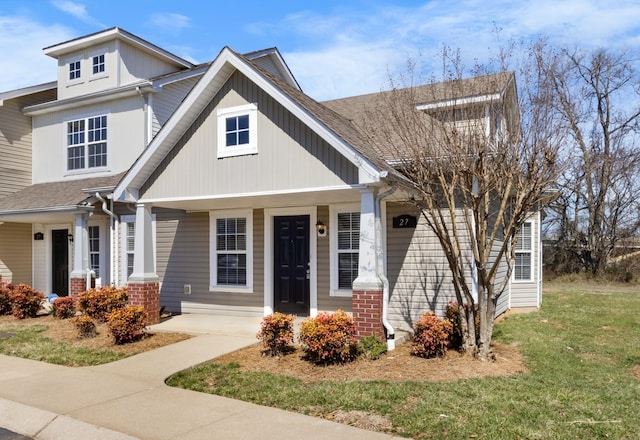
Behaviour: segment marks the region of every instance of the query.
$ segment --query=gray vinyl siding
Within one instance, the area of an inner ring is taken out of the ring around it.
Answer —
[[[218,313],[236,315],[252,315],[261,316],[263,312],[263,286],[264,282],[263,267],[263,232],[264,216],[262,210],[255,210],[253,216],[253,245],[254,249],[253,272],[254,293],[220,292],[209,292],[210,281],[209,268],[210,255],[209,244],[209,212],[191,213],[180,211],[157,210],[156,215],[156,269],[161,282],[160,305],[175,313]],[[184,284],[191,284],[191,295],[184,294]]]
[[[162,87],[162,92],[153,95],[152,137],[156,135],[159,130],[166,122],[193,87],[200,77],[198,76],[179,81],[173,82]]]
[[[417,209],[411,205],[399,203],[387,203],[386,217],[387,227],[387,275],[390,286],[389,320],[398,330],[410,330],[415,322],[424,312],[433,311],[439,316],[443,316],[448,302],[456,300],[452,282],[452,276],[445,255],[437,238],[428,227]],[[404,214],[414,215],[418,217],[418,228],[393,228],[393,218]],[[471,284],[471,258],[469,258],[467,276]]]
[[[526,307],[539,307],[538,287],[541,281],[540,266],[540,248],[539,244],[540,236],[540,232],[539,225],[537,221],[537,216],[533,216],[529,219],[532,224],[532,280],[527,282],[525,281],[516,281],[512,279],[511,286],[511,308]]]
[[[31,268],[32,256],[32,229],[31,224],[15,223],[6,222],[0,225],[0,273],[4,282],[10,281],[16,284],[21,283],[32,285],[32,272]]]
[[[14,99],[5,100],[0,107],[0,198],[15,192],[32,184],[32,117],[24,116],[21,110],[24,106],[55,99],[55,91],[51,90]]]
[[[334,311],[340,309],[348,312],[352,311],[352,297],[339,297],[330,295],[330,265],[331,259],[337,258],[337,255],[330,255],[330,239],[329,234],[335,233],[335,228],[331,221],[328,206],[317,206],[317,217],[323,221],[327,227],[329,232],[326,237],[318,237],[317,242],[317,283],[318,311]]]
[[[498,316],[505,312],[509,309],[509,305],[510,287],[508,282],[503,293],[497,299],[495,316]],[[500,262],[499,261],[498,271],[496,275],[495,285],[497,289],[503,282],[507,274],[508,267],[504,256]],[[496,259],[499,246],[502,246],[502,240],[501,242],[496,243],[494,247],[495,251],[491,254],[491,260],[493,263]]]
[[[236,71],[231,77],[141,189],[141,194],[145,199],[181,197],[198,197],[227,194],[253,193],[334,186],[358,183],[358,169],[271,97],[243,75]],[[257,120],[258,130],[258,154],[217,159],[217,110],[257,102],[258,110]]]

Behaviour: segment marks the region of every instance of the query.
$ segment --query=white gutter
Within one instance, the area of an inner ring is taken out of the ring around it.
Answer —
[[[393,183],[390,189],[377,196],[374,204],[376,243],[376,271],[379,278],[383,283],[383,300],[382,321],[387,333],[387,350],[391,351],[395,349],[395,331],[388,319],[388,307],[390,299],[389,282],[384,272],[384,252],[382,244],[382,231],[381,208],[381,200],[385,197],[395,192],[397,188]]]

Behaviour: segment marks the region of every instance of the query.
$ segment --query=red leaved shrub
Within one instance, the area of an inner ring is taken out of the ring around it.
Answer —
[[[53,300],[52,305],[53,315],[60,319],[67,319],[72,318],[75,314],[75,303],[72,297],[66,296],[68,297],[60,297]]]
[[[96,320],[103,322],[107,322],[107,316],[112,312],[118,309],[125,307],[127,303],[128,297],[126,288],[116,288],[112,286],[104,286],[100,288],[93,288],[80,293],[77,304],[78,308],[84,313]]]
[[[262,341],[264,347],[268,349],[271,356],[278,356],[285,353],[290,347],[293,342],[294,336],[293,323],[295,319],[295,315],[284,314],[279,312],[263,317],[260,330],[255,336]]]
[[[9,294],[12,305],[12,315],[19,319],[32,318],[36,317],[44,299],[44,294],[25,284],[20,284],[14,287]]]
[[[453,327],[452,323],[448,320],[444,320],[436,316],[434,312],[427,312],[420,317],[414,324],[414,334],[412,340],[412,346],[411,350],[413,355],[426,358],[444,355],[449,342],[449,338]]]
[[[114,338],[116,344],[122,344],[135,341],[143,337],[146,318],[146,314],[143,306],[135,306],[129,305],[111,312],[107,318],[107,325]]]
[[[304,346],[304,350],[308,359],[317,363],[340,363],[354,360],[357,356],[358,348],[355,323],[352,317],[341,309],[333,313],[321,312],[315,317],[310,317],[301,322],[299,339]]]

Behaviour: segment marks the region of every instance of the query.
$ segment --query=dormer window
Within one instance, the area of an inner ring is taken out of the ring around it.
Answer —
[[[107,166],[107,116],[100,116],[72,121],[67,123],[67,170],[72,171],[105,167]]]
[[[93,72],[94,76],[96,74],[103,73],[105,70],[105,56],[106,55],[102,54],[101,55],[93,56],[92,58]]]
[[[69,79],[72,80],[78,79],[80,78],[81,70],[81,65],[80,61],[75,61],[70,63],[69,64]]]
[[[219,109],[217,113],[218,119],[217,125],[218,135],[217,158],[254,154],[257,154],[257,104],[249,104],[225,109]]]

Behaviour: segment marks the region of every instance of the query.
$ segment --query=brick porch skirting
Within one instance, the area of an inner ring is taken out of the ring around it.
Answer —
[[[160,311],[159,288],[159,282],[145,282],[139,283],[131,282],[127,285],[128,293],[128,300],[130,305],[139,305],[143,306],[147,317],[146,324],[149,325],[160,323]]]
[[[382,321],[383,291],[379,290],[369,290],[363,291],[354,289],[352,297],[352,311],[356,327],[356,336],[360,338],[374,334],[384,340],[385,338],[385,333]]]

